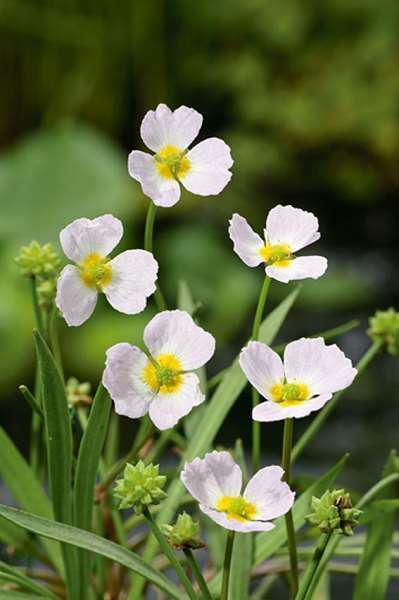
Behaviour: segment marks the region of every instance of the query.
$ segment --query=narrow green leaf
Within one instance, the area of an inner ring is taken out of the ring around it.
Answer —
[[[121,546],[92,533],[61,523],[42,518],[32,514],[0,504],[0,515],[16,524],[40,535],[44,536],[94,552],[120,564],[139,574],[165,592],[168,597],[181,600],[182,594],[180,590],[167,578],[160,572],[149,565],[139,556]],[[76,596],[71,596],[71,600],[75,600]]]
[[[31,544],[31,540],[25,531],[6,520],[0,517],[0,541],[18,550],[24,549],[26,552]],[[62,566],[62,559],[61,564]]]
[[[344,455],[331,469],[309,487],[296,501],[293,507],[293,518],[296,531],[300,529],[305,522],[306,515],[310,513],[310,503],[312,496],[318,496],[334,483],[336,479],[348,460],[349,455]],[[286,541],[286,529],[284,516],[274,521],[275,527],[272,531],[261,533],[255,537],[255,545],[253,566],[256,566],[272,556],[283,546]],[[217,594],[220,589],[221,583],[221,572],[209,584],[211,592]]]
[[[8,436],[4,429],[0,427],[0,474],[7,486],[10,490],[19,506],[25,509],[33,510],[39,515],[51,519],[53,518],[53,513],[50,501],[37,480],[33,472],[19,451]],[[58,571],[63,575],[63,563],[59,544],[48,540],[42,540],[50,559]],[[22,534],[15,533],[15,534],[21,540]]]
[[[0,579],[3,574],[12,576],[12,580],[18,583],[18,585],[24,589],[29,590],[40,596],[43,596],[57,600],[57,596],[56,596],[47,588],[39,584],[33,580],[28,577],[18,569],[11,566],[7,564],[0,560]]]
[[[355,580],[354,600],[385,600],[390,576],[391,554],[392,543],[395,524],[395,512],[386,512],[380,514],[379,518],[371,522],[368,527],[366,542],[359,564],[359,569],[358,574]],[[399,473],[398,457],[392,452],[385,466],[382,477],[385,477],[393,473]],[[379,500],[388,499],[395,499],[398,495],[398,488],[397,484],[393,483],[385,487],[378,496]]]
[[[46,597],[40,596],[36,594],[32,594],[14,591],[4,590],[0,590],[0,600],[39,600]]]
[[[33,394],[30,391],[28,387],[24,385],[19,385],[19,389],[21,393],[27,402],[31,407],[33,412],[35,412],[39,415],[40,419],[44,419],[44,416],[42,410]]]
[[[74,492],[74,524],[81,529],[91,531],[93,510],[94,490],[100,458],[108,426],[111,404],[110,397],[100,382],[92,404],[86,429],[80,445],[76,468]],[[87,552],[82,550],[79,555],[80,584],[83,598],[85,590],[89,587],[91,558]]]
[[[47,456],[49,483],[55,519],[64,523],[73,523],[71,479],[71,471],[73,450],[71,426],[65,389],[59,369],[45,341],[38,331],[34,331],[39,370],[42,384],[42,399],[45,424],[47,447]],[[76,569],[77,565],[75,548],[64,546],[63,552],[66,575],[68,587],[71,598],[79,599],[78,586],[78,580],[76,576]]]
[[[208,404],[201,423],[201,427],[194,432],[183,458],[182,464],[204,454],[212,445],[216,435],[228,413],[243,390],[247,381],[239,365],[238,356],[226,372]],[[288,296],[282,301],[278,307],[271,312],[261,325],[259,339],[268,344],[272,343],[300,291],[299,286]],[[185,490],[179,478],[171,484],[168,490],[168,495],[157,518],[157,523],[167,523],[171,521]],[[147,543],[144,555],[145,559],[151,560],[156,550],[156,543],[150,539]],[[141,598],[143,582],[135,577],[133,597],[137,600]]]

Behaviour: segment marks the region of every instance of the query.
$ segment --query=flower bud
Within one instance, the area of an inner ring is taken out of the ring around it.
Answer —
[[[350,494],[346,493],[344,489],[329,491],[328,489],[321,498],[313,497],[311,503],[314,512],[310,514],[306,517],[312,525],[317,525],[322,533],[330,533],[334,532],[349,535],[353,535],[353,529],[358,523],[359,518],[362,513],[359,509],[353,508]]]
[[[60,259],[57,254],[53,251],[52,245],[48,243],[42,246],[37,241],[33,241],[27,246],[21,247],[19,254],[15,259],[16,262],[20,268],[21,275],[28,277],[39,277],[45,279],[50,279],[56,277],[58,274],[60,263]]]
[[[193,521],[190,515],[185,512],[179,515],[174,525],[168,525],[166,524],[162,526],[162,530],[170,545],[176,549],[196,549],[204,547],[204,545],[201,541],[199,535],[199,522]]]
[[[84,382],[80,383],[76,378],[72,377],[66,382],[66,389],[67,401],[70,406],[83,405],[90,405],[92,401],[90,394],[91,386],[89,382]]]
[[[370,326],[367,333],[374,340],[383,339],[387,349],[388,353],[394,355],[398,354],[399,348],[399,313],[392,308],[384,311],[377,311],[374,316],[369,319],[369,324]]]
[[[126,464],[123,478],[117,481],[114,491],[114,494],[120,501],[119,509],[133,507],[137,514],[141,514],[143,510],[154,504],[158,504],[166,495],[162,488],[166,485],[166,477],[159,475],[159,465],[150,464],[146,467],[144,462],[140,460],[136,465]]]

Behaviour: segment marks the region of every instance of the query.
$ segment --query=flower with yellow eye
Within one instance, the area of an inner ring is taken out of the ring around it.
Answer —
[[[294,253],[318,240],[320,236],[318,229],[318,220],[312,213],[290,206],[284,206],[278,205],[271,210],[267,217],[264,233],[264,240],[256,233],[252,229],[244,218],[235,213],[230,221],[229,234],[234,244],[234,250],[244,263],[251,267],[255,267],[262,263],[266,265],[266,276],[287,284],[289,281],[309,278],[316,279],[323,275],[327,268],[327,259],[320,256],[312,256],[296,257]]]
[[[150,252],[139,249],[126,251],[111,259],[107,256],[119,242],[123,234],[123,227],[121,221],[111,215],[104,215],[92,220],[85,218],[77,219],[63,229],[60,234],[60,242],[66,256],[77,264],[64,266],[57,283],[56,304],[69,326],[78,326],[87,320],[94,311],[99,293],[104,293],[109,303],[118,311],[128,314],[136,314],[144,310],[148,298],[156,289],[155,282],[157,278],[158,264]]]
[[[293,505],[295,494],[285,482],[281,481],[284,471],[280,466],[272,466],[260,469],[251,479],[242,493],[242,472],[229,453],[215,451],[205,455],[203,459],[197,458],[186,464],[181,474],[182,481],[188,491],[199,503],[200,510],[217,523],[227,529],[239,532],[266,531],[273,529],[275,525],[269,521],[287,513]]]
[[[189,413],[193,407],[202,403],[205,397],[200,388],[198,376],[192,371],[199,368],[209,361],[215,351],[215,341],[212,335],[196,325],[189,313],[179,310],[161,312],[150,321],[144,331],[144,341],[149,353],[145,353],[137,347],[126,343],[119,343],[108,349],[103,379],[103,383],[114,402],[116,413],[133,418],[138,418],[148,413],[150,418],[158,429],[163,430],[173,427],[181,418]]]
[[[180,200],[180,183],[190,192],[204,196],[219,194],[228,183],[232,175],[229,170],[233,163],[229,146],[219,138],[208,138],[188,150],[189,146],[197,136],[201,128],[203,119],[202,115],[193,109],[182,106],[172,112],[165,104],[159,104],[155,111],[148,111],[142,122],[140,132],[143,143],[156,154],[152,155],[141,151],[131,151],[128,160],[128,167],[130,176],[140,182],[144,193],[153,200],[154,204],[164,207],[171,207]]]
[[[266,400],[253,409],[252,416],[254,420],[265,422],[304,417],[321,408],[331,399],[332,394],[349,386],[357,374],[357,370],[352,367],[352,363],[336,345],[326,345],[323,338],[302,338],[287,345],[284,354],[284,363],[276,352],[262,342],[251,341],[241,352],[239,360],[241,367],[250,383]]]

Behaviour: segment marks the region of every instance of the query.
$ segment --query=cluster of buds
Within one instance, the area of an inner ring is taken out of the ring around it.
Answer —
[[[353,534],[353,528],[358,525],[360,515],[363,512],[353,507],[350,494],[346,493],[344,489],[329,491],[328,489],[321,498],[313,497],[311,503],[312,508],[314,512],[308,515],[307,518],[311,524],[318,526],[321,532],[326,533],[339,533],[349,536]]]
[[[166,524],[162,526],[162,530],[170,545],[177,550],[192,549],[198,549],[204,547],[204,545],[201,541],[199,535],[199,522],[193,521],[190,515],[184,512],[179,515],[174,525],[168,525]]]
[[[86,405],[90,405],[92,402],[92,397],[90,396],[91,386],[90,382],[84,382],[80,383],[76,378],[72,377],[67,380],[65,388],[66,388],[67,401],[69,406]]]
[[[33,241],[27,246],[21,247],[19,254],[15,259],[19,267],[22,276],[35,279],[37,296],[39,304],[43,309],[48,310],[53,306],[56,290],[56,283],[59,273],[61,261],[59,257],[54,251],[52,245],[48,243],[42,246],[37,241]]]
[[[368,335],[374,340],[383,339],[389,354],[396,355],[399,351],[399,313],[392,308],[389,309],[384,311],[377,311],[374,316],[369,319],[369,324]]]
[[[124,470],[123,478],[117,481],[114,491],[114,495],[120,500],[119,508],[123,509],[133,507],[136,513],[140,514],[152,505],[158,504],[167,496],[163,489],[166,482],[166,477],[159,474],[159,465],[150,464],[146,466],[141,460],[135,465],[127,463]]]

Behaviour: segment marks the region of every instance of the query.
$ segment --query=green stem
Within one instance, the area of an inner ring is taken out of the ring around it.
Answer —
[[[147,213],[146,221],[145,225],[144,244],[144,249],[152,253],[153,253],[153,235],[154,225],[157,207],[152,201],[150,201]],[[158,310],[163,311],[167,309],[167,306],[159,285],[159,282],[157,282],[157,287],[154,295]]]
[[[318,543],[315,549],[310,562],[302,578],[300,589],[295,597],[295,600],[305,600],[305,598],[308,598],[308,593],[311,587],[314,589],[314,585],[313,581],[319,565],[322,559],[327,546],[332,534],[328,533],[329,534],[322,534],[319,539]]]
[[[298,589],[298,563],[294,524],[293,522],[292,509],[285,516],[287,535],[287,539],[291,571],[291,577],[292,597],[295,597]],[[284,470],[284,478],[288,485],[290,484],[291,474],[291,454],[293,435],[293,418],[287,418],[284,423],[282,458],[282,467]]]
[[[148,509],[144,509],[143,513],[150,528],[154,536],[157,540],[163,552],[175,570],[190,599],[193,600],[197,600],[197,596],[193,588],[191,583],[179,561],[177,559],[173,551],[169,545]]]
[[[235,531],[229,530],[227,536],[225,552],[223,570],[222,588],[220,600],[228,600],[230,575],[232,555],[233,548],[235,535]]]
[[[204,578],[196,560],[191,549],[188,548],[183,550],[188,564],[192,573],[196,580],[198,584],[204,599],[207,600],[213,600],[206,582]]]
[[[334,395],[334,396],[317,415],[305,431],[293,449],[292,456],[292,462],[296,461],[302,453],[305,448],[318,432],[321,428],[329,415],[335,407],[345,390],[342,390]],[[359,361],[356,366],[358,373],[358,377],[366,368],[378,353],[383,344],[383,339],[375,340],[367,351]]]
[[[43,412],[40,406],[34,396],[30,391],[25,385],[20,385],[19,388],[20,392],[31,407],[33,411],[37,413],[43,422],[44,418]]]
[[[356,505],[356,508],[360,509],[364,507],[368,503],[386,486],[399,480],[399,473],[394,473],[389,475],[382,479],[366,492]]]
[[[32,301],[35,317],[36,325],[38,330],[42,336],[46,339],[44,323],[42,311],[39,304],[36,285],[36,276],[31,276]]]
[[[338,337],[350,331],[359,326],[359,320],[351,320],[343,324],[334,328],[313,334],[308,337],[312,338],[323,337],[325,341],[333,339]],[[273,347],[273,350],[278,353],[282,353],[287,345],[287,343],[283,343]]]
[[[259,297],[253,324],[251,340],[257,340],[259,336],[259,331],[262,320],[265,305],[271,281],[269,277],[265,276]],[[261,437],[260,422],[252,420],[252,468],[255,473],[259,468],[260,459]],[[253,409],[259,402],[259,394],[255,388],[252,388],[252,403]]]

